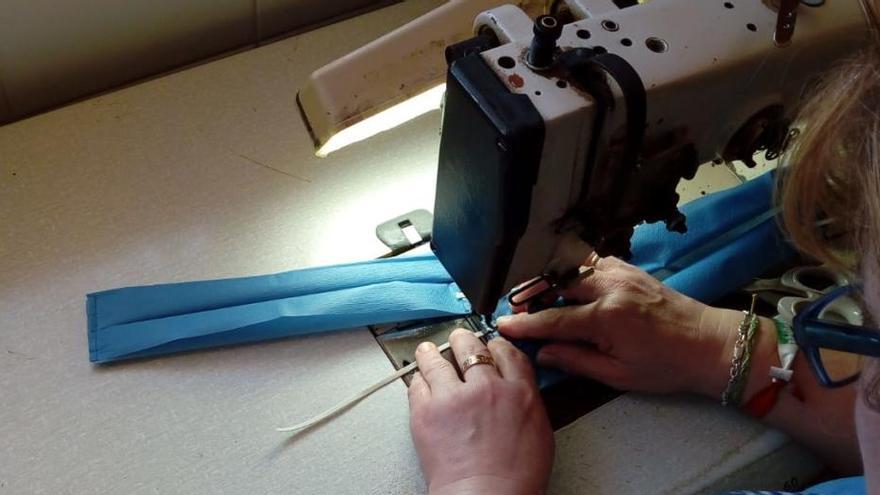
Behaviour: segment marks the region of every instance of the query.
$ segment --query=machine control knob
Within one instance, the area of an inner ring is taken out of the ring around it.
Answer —
[[[561,21],[550,15],[543,15],[538,17],[535,21],[533,32],[534,36],[531,43],[527,58],[528,65],[535,69],[545,69],[551,66],[553,63],[557,46],[557,41],[561,36],[563,27]]]

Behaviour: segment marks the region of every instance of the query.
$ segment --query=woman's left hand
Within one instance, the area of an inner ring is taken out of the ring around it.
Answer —
[[[725,388],[729,377],[730,359],[737,334],[736,330],[743,318],[741,312],[710,307],[673,290],[642,270],[611,256],[596,261],[593,273],[559,292],[572,305],[528,314],[523,313],[498,319],[498,329],[504,335],[518,339],[540,339],[550,341],[538,353],[537,360],[540,364],[561,369],[569,373],[589,377],[619,389],[653,393],[689,392],[717,399]],[[772,351],[775,356],[775,342]]]
[[[431,494],[543,494],[547,484],[553,460],[554,448],[552,431],[535,382],[534,372],[525,355],[501,337],[489,342],[488,348],[471,332],[459,329],[450,334],[450,343],[457,360],[462,361],[475,354],[492,356],[498,368],[486,364],[473,366],[465,372],[464,381],[460,379],[453,365],[444,359],[433,344],[422,343],[415,354],[421,371],[415,374],[409,390],[412,435]]]

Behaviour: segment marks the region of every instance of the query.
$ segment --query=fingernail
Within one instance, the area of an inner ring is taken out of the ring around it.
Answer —
[[[500,327],[501,326],[509,324],[512,320],[512,316],[506,315],[505,316],[501,316],[496,319],[496,325]]]
[[[456,334],[469,334],[473,335],[473,332],[463,328],[457,328],[450,333],[450,337],[451,337]]]
[[[428,352],[437,347],[434,344],[430,342],[422,342],[417,348],[417,352]]]

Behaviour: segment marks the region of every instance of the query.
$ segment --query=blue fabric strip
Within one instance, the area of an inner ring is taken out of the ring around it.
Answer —
[[[228,345],[239,344],[387,323],[468,315],[472,310],[438,260],[430,254],[307,269],[254,277],[124,288],[87,295],[88,335],[91,361],[99,363]],[[705,197],[684,207],[690,229],[686,235],[670,233],[660,224],[639,226],[633,236],[634,263],[663,279],[671,287],[708,303],[743,285],[793,254],[780,235],[772,211],[773,177],[768,174],[736,188]]]
[[[830,481],[813,487],[808,490],[804,493],[822,495],[862,495],[867,493],[867,488],[865,476],[860,476]]]
[[[663,224],[649,224],[636,227],[632,241],[633,263],[662,280],[671,287],[693,298],[709,303],[717,300],[730,292],[746,285],[769,269],[793,258],[796,254],[781,233],[776,216],[777,210],[773,204],[775,174],[770,172],[734,188],[703,197],[684,206],[682,210],[687,217],[688,232],[684,236],[668,232]]]
[[[469,303],[460,296],[457,286],[432,254],[300,270],[272,275],[234,279],[125,288],[87,295],[90,358],[94,363],[251,342],[393,322],[464,315],[472,312]]]

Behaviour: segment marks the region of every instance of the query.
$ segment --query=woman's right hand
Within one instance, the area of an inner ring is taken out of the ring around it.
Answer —
[[[431,495],[457,494],[479,494],[532,495],[544,493],[551,471],[554,449],[552,430],[535,381],[534,372],[526,356],[503,338],[495,338],[486,346],[471,332],[459,329],[451,333],[449,340],[456,359],[462,362],[470,356],[480,355],[491,358],[495,366],[482,365],[470,367],[460,377],[451,363],[442,357],[436,346],[427,342],[417,347],[416,356],[420,371],[414,374],[409,390],[412,435]]]
[[[620,389],[656,393],[690,392],[718,398],[726,386],[731,352],[737,328],[743,317],[741,312],[710,307],[670,289],[645,272],[618,259],[609,257],[598,260],[591,275],[559,293],[575,305],[544,310],[533,314],[521,313],[499,319],[498,326],[501,333],[512,338],[551,340],[538,354],[538,362],[543,365],[558,368],[572,374],[584,375]]]

